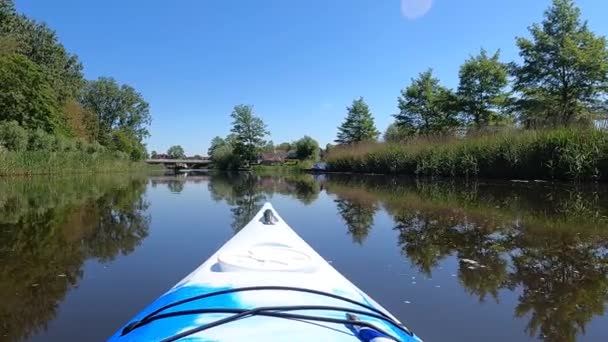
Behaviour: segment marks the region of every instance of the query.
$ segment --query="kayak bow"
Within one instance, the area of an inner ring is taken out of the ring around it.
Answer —
[[[406,328],[391,314],[340,274],[289,227],[274,210],[270,203],[266,203],[247,225],[198,268],[142,311],[111,337],[109,341],[250,341],[373,341],[421,341],[418,337]]]

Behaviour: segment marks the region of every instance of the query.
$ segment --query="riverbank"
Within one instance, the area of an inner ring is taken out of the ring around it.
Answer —
[[[287,163],[279,165],[255,165],[251,166],[250,171],[256,174],[261,175],[275,175],[295,173],[299,173],[304,172],[308,170],[313,166],[314,162],[312,161],[300,161],[296,163],[287,164]]]
[[[159,168],[147,165],[143,162],[138,162],[132,161],[127,157],[115,152],[91,153],[78,151],[70,152],[26,151],[19,152],[0,151],[0,176],[39,175],[64,174],[91,173],[128,172],[134,171],[149,170],[151,171]]]
[[[435,177],[475,177],[502,179],[588,180],[608,180],[608,132],[593,129],[587,130],[565,128],[545,131],[507,131],[495,134],[464,138],[418,139],[405,143],[375,143],[337,148],[331,151],[327,158],[328,172],[344,172],[405,175]]]

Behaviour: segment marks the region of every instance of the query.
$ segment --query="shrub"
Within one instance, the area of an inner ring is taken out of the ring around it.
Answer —
[[[49,150],[53,147],[54,138],[53,136],[40,129],[35,130],[30,132],[28,142],[28,150],[33,151],[38,151]]]
[[[319,157],[319,145],[317,141],[312,138],[308,136],[304,136],[304,137],[297,141],[295,144],[296,155],[299,160],[317,160]]]
[[[6,148],[11,151],[22,151],[26,149],[28,144],[28,136],[27,131],[14,121],[8,122],[0,122],[0,144]]]

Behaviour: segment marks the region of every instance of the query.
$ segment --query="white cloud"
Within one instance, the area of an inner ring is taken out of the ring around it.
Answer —
[[[401,11],[404,16],[409,19],[413,20],[421,17],[428,13],[432,6],[433,0],[401,0]]]

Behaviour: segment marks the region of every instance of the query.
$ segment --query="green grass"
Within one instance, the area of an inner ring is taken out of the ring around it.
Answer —
[[[98,153],[88,153],[80,151],[66,152],[30,151],[15,152],[0,150],[0,176],[23,175],[56,174],[81,173],[96,173],[121,172],[143,170],[152,170],[156,168],[149,166],[142,162],[134,162],[125,157],[110,152]]]
[[[463,138],[448,138],[416,139],[407,143],[397,144],[378,143],[336,148],[327,156],[329,171],[441,177],[474,177],[512,179],[598,180],[608,180],[608,133],[604,131],[571,129],[566,128],[544,131],[507,131],[491,135],[485,135]]]

